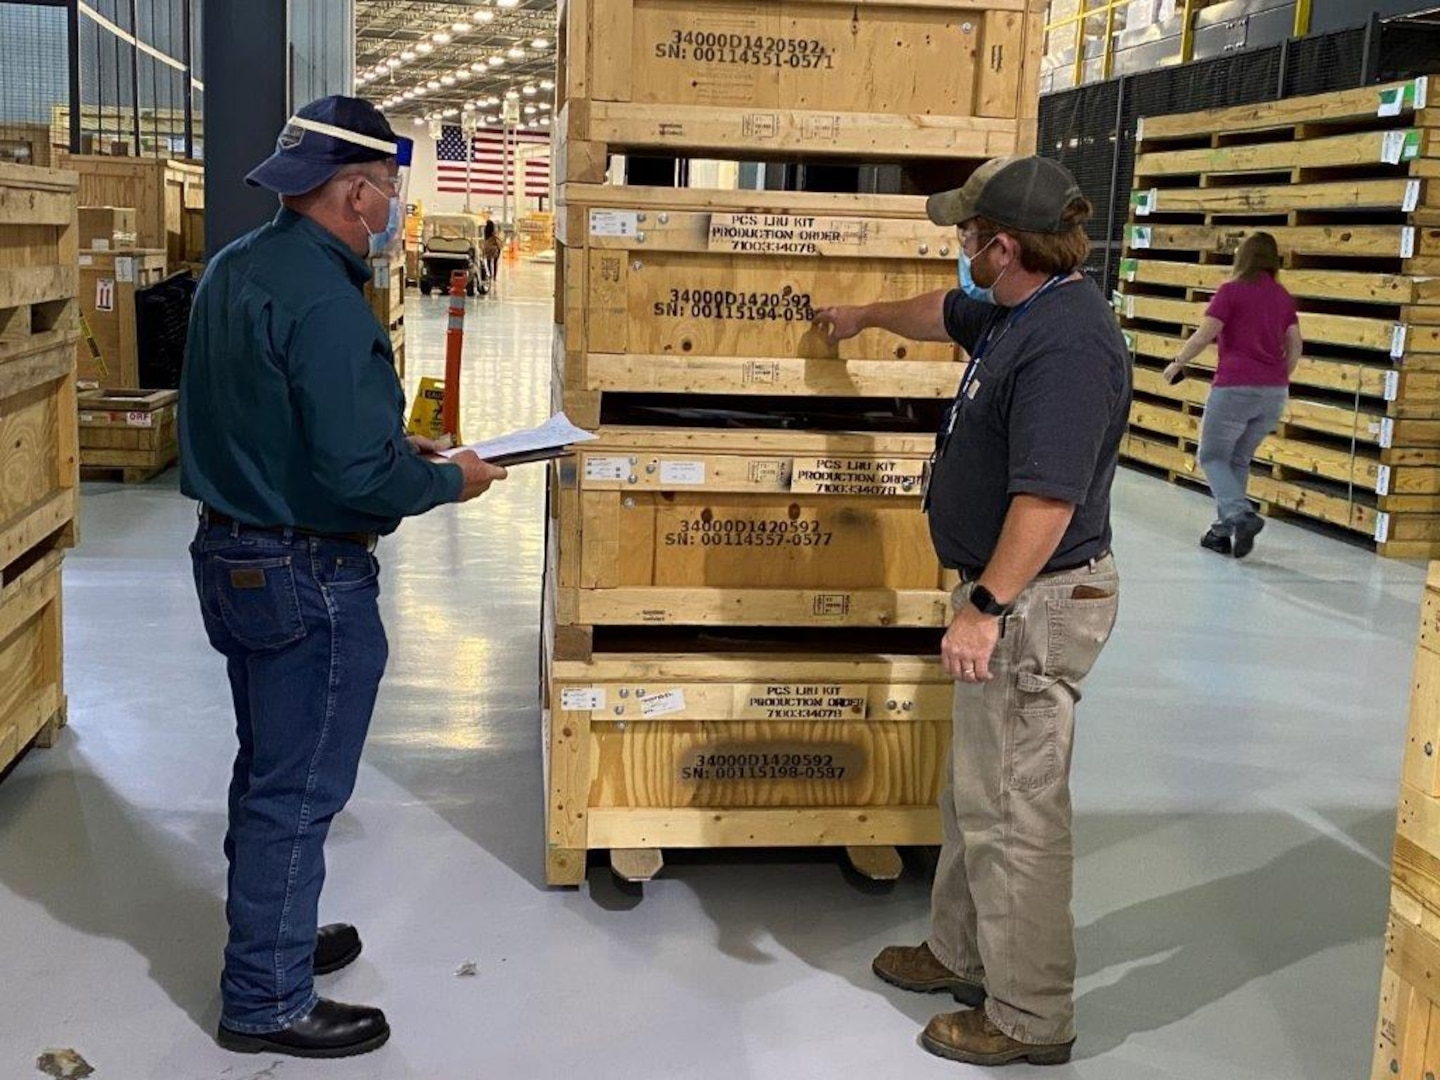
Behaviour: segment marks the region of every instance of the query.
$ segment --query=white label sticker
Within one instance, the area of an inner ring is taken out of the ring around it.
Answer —
[[[1400,387],[1400,372],[1393,370],[1385,372],[1385,380],[1384,397],[1386,401],[1394,401],[1398,399]]]
[[[1133,227],[1131,244],[1134,249],[1149,249],[1152,244],[1152,227],[1144,226]]]
[[[1381,465],[1377,467],[1376,486],[1376,494],[1381,496],[1388,495],[1391,476],[1391,467],[1387,465]]]
[[[107,278],[99,278],[96,282],[95,307],[96,312],[110,312],[114,310],[114,295],[115,283],[113,279]]]
[[[566,711],[590,711],[605,710],[607,701],[606,691],[602,688],[564,688],[561,693],[561,708]]]
[[[1428,104],[1428,76],[1421,76],[1416,79],[1414,85],[1414,106],[1417,111],[1427,108]]]
[[[590,213],[590,232],[592,236],[633,237],[639,233],[639,212],[628,211],[592,209]]]
[[[1413,226],[1405,226],[1401,232],[1400,257],[1406,259],[1413,258],[1415,252],[1416,230]]]
[[[152,428],[154,425],[154,413],[143,411],[129,411],[126,415],[126,422],[127,426],[142,428]]]
[[[648,696],[641,700],[641,712],[646,717],[657,717],[684,711],[687,707],[683,690],[675,689],[658,694]]]
[[[1381,90],[1377,113],[1378,117],[1390,117],[1400,115],[1404,106],[1407,95],[1403,86]]]
[[[374,289],[383,291],[390,289],[390,266],[388,260],[380,260],[371,264],[372,268],[372,285]]]
[[[135,261],[133,257],[115,257],[116,280],[123,283],[131,283],[135,281]]]
[[[94,238],[92,242],[93,249],[99,251],[110,251],[110,240],[103,238]]]
[[[1407,182],[1406,192],[1402,206],[1402,210],[1407,213],[1415,211],[1419,204],[1421,192],[1421,180],[1413,179]]]
[[[94,259],[93,255],[83,254],[79,256],[79,265],[83,267],[94,265]]]
[[[587,457],[585,461],[585,480],[590,481],[626,481],[632,474],[632,467],[628,457]]]
[[[1135,318],[1136,299],[1133,294],[1125,295],[1124,302],[1124,313],[1127,318]]]
[[[1404,357],[1408,338],[1408,325],[1397,322],[1393,327],[1390,354],[1391,359],[1400,359]]]
[[[1142,141],[1144,137],[1144,131],[1145,119],[1142,117],[1137,120],[1136,124],[1135,137],[1137,142]]]
[[[660,480],[663,485],[703,485],[706,481],[706,464],[702,461],[677,461],[667,462],[661,461],[660,466]]]
[[[1380,426],[1379,443],[1381,448],[1391,448],[1393,444],[1394,434],[1394,419],[1388,417],[1381,420]]]
[[[1388,541],[1390,521],[1390,514],[1385,512],[1379,512],[1376,518],[1375,535],[1374,537],[1377,543],[1384,543]]]
[[[1385,132],[1382,141],[1381,162],[1387,164],[1399,164],[1404,153],[1406,141],[1406,133],[1399,131]]]

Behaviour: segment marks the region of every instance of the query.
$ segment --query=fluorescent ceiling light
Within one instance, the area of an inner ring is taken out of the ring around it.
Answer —
[[[519,60],[523,59],[527,56],[525,50],[519,46],[512,46],[507,52],[508,57],[512,59]]]
[[[498,68],[506,63],[505,57],[497,54],[488,58],[488,62],[489,66]]]
[[[542,89],[549,90],[555,89],[555,85],[554,80],[546,79],[541,81],[540,85]]]
[[[434,47],[429,41],[420,41],[415,46],[415,51],[422,55],[433,53]]]
[[[416,57],[416,53],[412,50],[406,49],[399,54],[401,60],[406,62],[413,61]]]
[[[442,75],[439,81],[443,86],[453,86],[457,80],[452,75],[446,74],[447,75]]]
[[[443,30],[438,30],[433,35],[433,40],[435,44],[442,45],[450,43],[452,39],[452,35],[447,31]]]
[[[544,38],[535,38],[531,43],[532,47],[537,50],[544,50],[550,48],[550,42]]]
[[[494,20],[495,15],[492,11],[486,10],[480,10],[475,12],[471,15],[471,19],[478,24],[488,24]]]

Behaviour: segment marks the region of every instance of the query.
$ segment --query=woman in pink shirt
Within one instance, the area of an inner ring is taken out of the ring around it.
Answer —
[[[1210,303],[1196,333],[1190,337],[1164,375],[1173,383],[1184,377],[1186,365],[1218,338],[1219,363],[1204,414],[1198,458],[1217,505],[1217,521],[1201,539],[1202,547],[1241,559],[1249,554],[1264,523],[1245,496],[1250,463],[1262,440],[1276,429],[1287,402],[1289,383],[1304,347],[1294,299],[1276,278],[1282,264],[1275,237],[1261,231],[1246,238],[1237,253],[1233,278],[1221,286]]]

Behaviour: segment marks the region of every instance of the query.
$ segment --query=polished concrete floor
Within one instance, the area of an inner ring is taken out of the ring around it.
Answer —
[[[65,570],[69,726],[56,750],[31,752],[0,785],[0,1080],[33,1076],[37,1053],[73,1048],[106,1080],[287,1080],[316,1077],[437,1080],[979,1077],[983,1072],[929,1058],[915,1042],[921,1024],[947,1002],[905,995],[873,980],[868,961],[884,943],[919,941],[926,926],[927,884],[915,874],[889,889],[861,888],[828,855],[685,859],[640,893],[621,891],[600,868],[578,892],[543,887],[539,724],[535,692],[542,530],[542,470],[528,466],[483,500],[408,523],[381,550],[392,658],[355,800],[332,831],[323,917],[358,922],[367,951],[351,969],[321,982],[329,996],[384,1005],[396,1034],[383,1051],[339,1065],[229,1056],[212,1045],[223,922],[221,833],[233,735],[221,664],[204,643],[184,551],[194,518],[172,475],[144,487],[86,486],[84,540]],[[1116,488],[1116,545],[1125,580],[1121,622],[1082,703],[1075,775],[1080,1044],[1072,1066],[1004,1073],[1107,1080],[1310,1080],[1366,1076],[1379,976],[1389,846],[1422,571],[1296,528],[1272,523],[1252,559],[1237,564],[1196,548],[1209,508],[1200,496],[1127,472]],[[463,422],[470,438],[543,418],[549,359],[549,268],[523,266],[470,308]],[[410,383],[443,370],[443,298],[409,305]]]

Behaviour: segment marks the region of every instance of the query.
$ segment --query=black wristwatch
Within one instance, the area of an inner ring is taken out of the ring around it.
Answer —
[[[1012,612],[1014,604],[1003,604],[998,601],[990,590],[982,585],[976,584],[970,592],[969,602],[985,615],[999,617],[1004,617]]]

